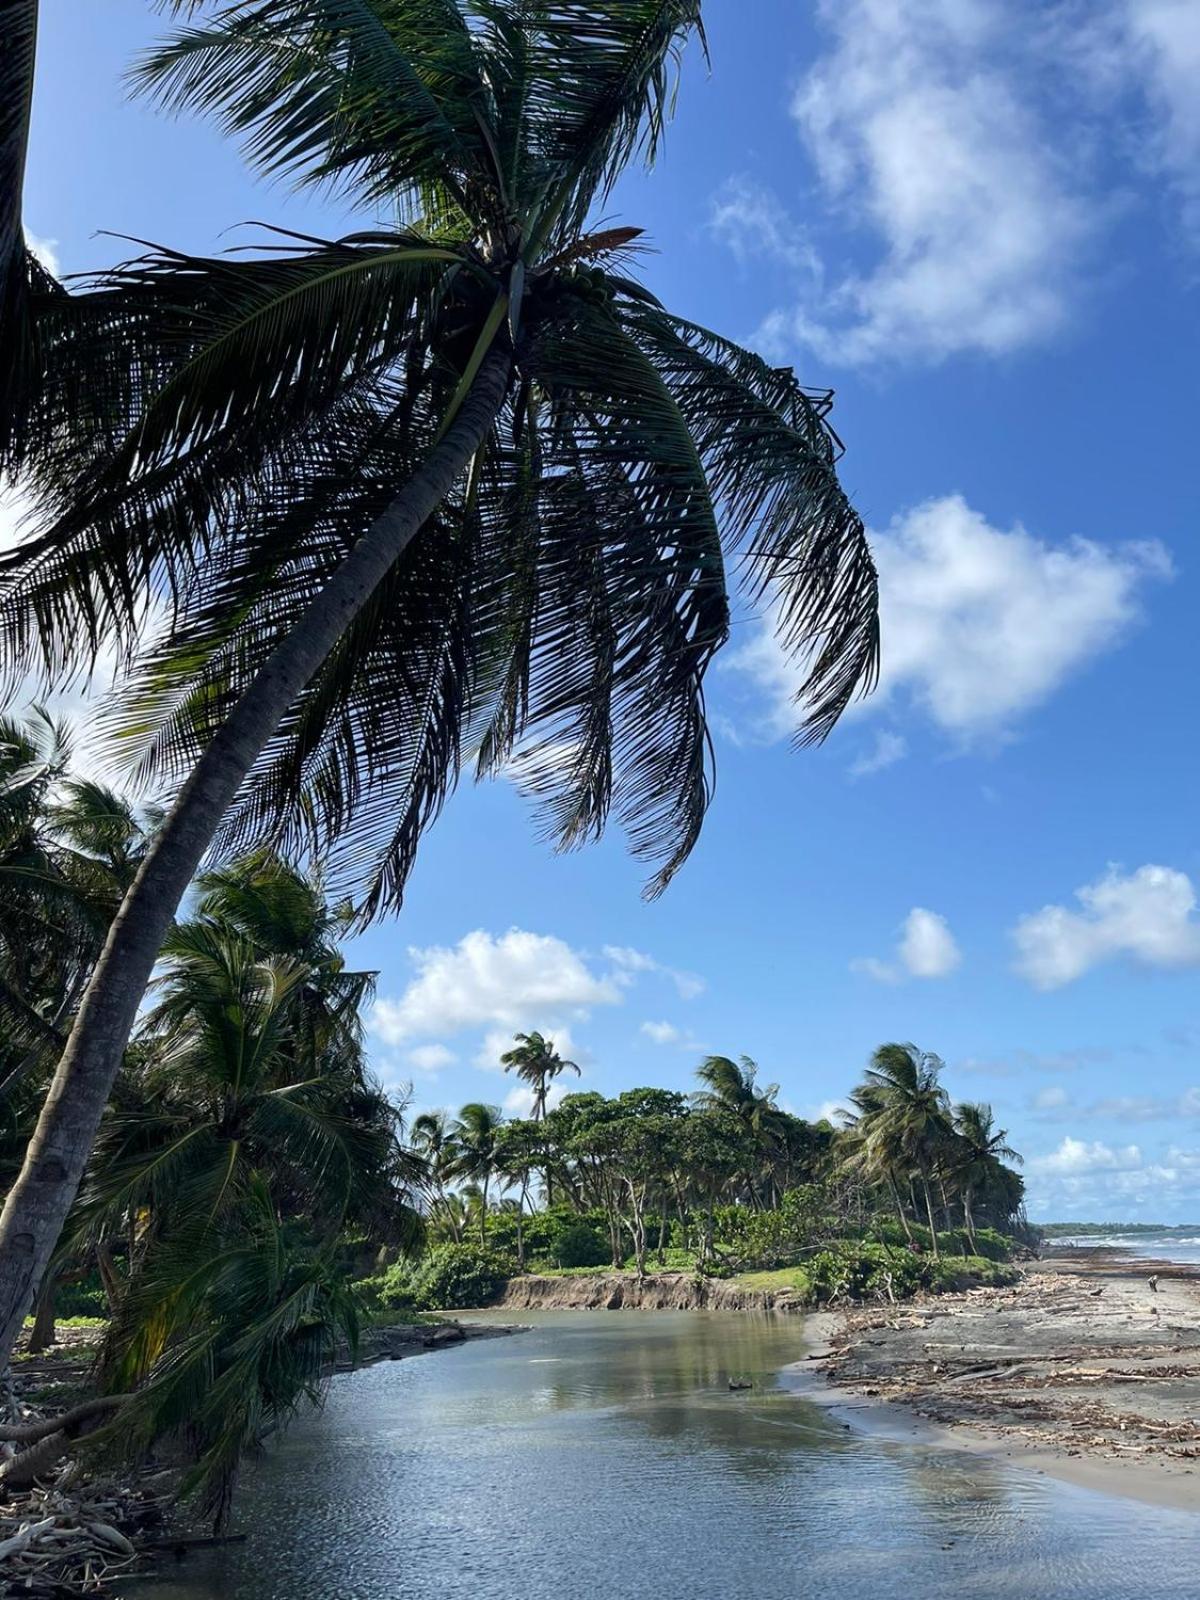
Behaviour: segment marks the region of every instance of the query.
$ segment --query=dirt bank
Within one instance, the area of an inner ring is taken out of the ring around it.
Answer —
[[[1077,1251],[1038,1262],[1011,1288],[977,1290],[820,1320],[829,1346],[808,1359],[835,1391],[894,1403],[991,1450],[1028,1454],[1044,1469],[1092,1486],[1200,1509],[1200,1284],[1195,1269],[1139,1261],[1117,1251]]]
[[[639,1278],[634,1274],[608,1273],[565,1277],[532,1275],[511,1279],[502,1297],[495,1303],[502,1309],[522,1310],[597,1309],[622,1310],[752,1310],[798,1311],[803,1309],[799,1295],[794,1290],[750,1290],[722,1280],[702,1278],[690,1273],[661,1273]]]

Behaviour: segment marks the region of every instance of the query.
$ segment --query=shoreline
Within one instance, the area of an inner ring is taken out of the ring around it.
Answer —
[[[193,1549],[242,1540],[245,1534],[215,1534],[175,1499],[182,1467],[162,1461],[72,1477],[79,1456],[66,1447],[60,1464],[29,1489],[16,1489],[0,1497],[0,1593],[113,1594],[130,1580],[162,1579]],[[525,1331],[521,1324],[461,1322],[447,1313],[436,1314],[437,1322],[387,1324],[364,1329],[358,1360],[338,1360],[328,1372],[328,1381],[375,1365]],[[64,1328],[65,1338],[44,1355],[20,1363],[21,1389],[36,1391],[39,1379],[69,1390],[87,1382],[96,1331]],[[63,1398],[28,1404],[30,1415],[51,1416],[62,1409]]]
[[[1013,1288],[971,1290],[884,1306],[812,1314],[804,1327],[815,1347],[784,1371],[790,1387],[833,1412],[845,1425],[904,1442],[939,1446],[1002,1459],[1079,1487],[1173,1509],[1200,1512],[1200,1270],[1108,1248],[1062,1250],[1031,1265]],[[1149,1275],[1158,1274],[1157,1293],[1149,1289]]]

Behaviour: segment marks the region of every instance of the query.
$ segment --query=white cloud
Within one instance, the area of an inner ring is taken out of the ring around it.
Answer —
[[[1064,1108],[1069,1102],[1069,1097],[1066,1090],[1060,1085],[1051,1085],[1037,1092],[1033,1098],[1033,1107],[1038,1110],[1052,1110]]]
[[[823,306],[776,313],[764,329],[765,338],[805,342],[825,360],[860,364],[914,357],[936,359],[967,350],[1001,355],[1053,334],[1068,320],[1076,290],[1074,264],[1096,223],[1096,209],[1081,190],[1060,128],[1052,139],[1034,87],[1038,76],[1028,24],[1006,0],[823,0],[818,12],[833,41],[797,89],[791,110],[824,189],[879,240],[880,255],[873,271],[847,277]]]
[[[612,980],[623,986],[632,983],[637,974],[656,974],[670,979],[681,999],[694,999],[705,991],[705,981],[699,975],[664,965],[649,955],[632,947],[605,945],[602,953],[617,968]]]
[[[1200,965],[1200,921],[1195,916],[1197,894],[1187,874],[1165,867],[1147,864],[1128,875],[1112,867],[1100,880],[1075,891],[1081,908],[1077,911],[1061,905],[1049,905],[1021,919],[1012,933],[1018,950],[1017,970],[1038,989],[1047,990],[1069,984],[1097,965],[1124,956],[1141,965],[1158,968],[1182,968]]]
[[[818,0],[825,46],[795,89],[791,111],[812,172],[853,244],[849,265],[828,272],[788,203],[740,175],[714,196],[710,225],[741,260],[756,257],[790,265],[795,281],[789,300],[764,318],[756,341],[771,360],[792,360],[799,345],[831,365],[935,362],[964,353],[998,357],[1048,341],[1069,325],[1088,290],[1114,259],[1101,245],[1119,215],[1144,203],[1153,179],[1163,179],[1179,196],[1185,227],[1200,238],[1200,11],[1192,0],[834,0]]]
[[[873,746],[857,758],[848,769],[851,777],[856,778],[873,775],[902,760],[907,753],[907,743],[903,736],[891,730],[881,729],[876,732]]]
[[[905,922],[898,952],[901,962],[912,976],[920,978],[939,978],[947,975],[961,964],[961,953],[944,917],[926,909],[917,907],[910,912]]]
[[[685,1029],[665,1020],[645,1020],[640,1024],[639,1032],[653,1043],[660,1046],[669,1046],[682,1051],[698,1052],[702,1049],[700,1042],[692,1031]]]
[[[1117,1146],[1066,1136],[1056,1149],[1027,1163],[1030,1206],[1034,1216],[1098,1220],[1141,1217],[1157,1221],[1185,1221],[1194,1217],[1200,1198],[1200,1150],[1171,1145],[1159,1153],[1148,1154],[1138,1145]]]
[[[836,1100],[826,1100],[815,1105],[805,1108],[800,1114],[805,1120],[813,1122],[828,1121],[837,1126],[843,1125],[846,1119],[846,1111],[843,1103]]]
[[[406,1062],[415,1071],[426,1074],[432,1074],[454,1063],[457,1059],[455,1052],[442,1044],[433,1043],[414,1047],[406,1053]]]
[[[1185,222],[1192,230],[1200,229],[1200,9],[1195,0],[1127,0],[1125,11],[1128,44],[1122,57],[1139,75],[1153,113],[1150,154],[1173,179],[1182,198]]]
[[[877,982],[887,984],[896,984],[902,981],[902,976],[897,968],[875,957],[868,956],[853,959],[850,964],[852,971],[871,978]]]
[[[622,991],[612,979],[592,972],[581,954],[559,938],[513,929],[498,938],[481,929],[470,932],[453,947],[435,946],[408,950],[418,975],[398,999],[380,998],[371,1009],[371,1030],[389,1044],[446,1035],[489,1025],[510,1032],[548,1024],[550,1017],[585,1017],[594,1006],[620,1004]]]
[[[939,914],[922,907],[914,907],[902,923],[893,963],[884,962],[874,957],[858,958],[850,964],[852,969],[883,983],[899,983],[907,976],[922,979],[935,979],[947,976],[962,963],[961,952],[945,918]]]
[[[666,1045],[679,1043],[683,1037],[682,1031],[670,1022],[646,1020],[640,1024],[640,1032],[657,1044]]]
[[[29,250],[47,271],[55,277],[61,277],[61,265],[57,250],[58,241],[54,239],[44,239],[31,233],[26,228],[25,233],[26,244]]]
[[[1038,1174],[1076,1176],[1100,1170],[1109,1171],[1125,1171],[1137,1168],[1143,1163],[1140,1148],[1133,1144],[1120,1148],[1113,1148],[1100,1141],[1087,1142],[1066,1135],[1056,1150],[1044,1156],[1032,1158],[1028,1163],[1030,1171]]]
[[[763,186],[741,175],[729,180],[714,196],[710,206],[709,227],[740,263],[759,266],[765,257],[820,277],[821,265],[804,229],[797,223],[777,196]]]
[[[872,540],[880,577],[882,673],[878,690],[861,708],[867,713],[910,703],[957,740],[1004,734],[1022,714],[1044,701],[1088,661],[1113,645],[1140,616],[1139,591],[1148,580],[1170,576],[1170,557],[1157,540],[1106,546],[1081,538],[1053,546],[1018,525],[1007,531],[992,526],[959,495],[929,501],[899,516]],[[768,699],[763,732],[770,737],[786,737],[796,725],[795,697],[806,673],[805,663],[786,658],[768,621],[758,636],[733,656],[731,665],[748,675]]]

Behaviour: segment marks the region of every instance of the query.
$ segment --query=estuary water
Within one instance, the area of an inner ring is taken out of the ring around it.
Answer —
[[[159,1600],[657,1600],[661,1597],[880,1600],[895,1593],[930,1600],[1193,1600],[1199,1590],[1200,1518],[1078,1490],[1007,1462],[853,1431],[803,1394],[802,1375],[785,1370],[805,1354],[801,1319],[728,1313],[529,1313],[531,1330],[338,1377],[323,1412],[299,1423],[244,1475],[236,1525],[251,1535],[246,1543],[186,1561],[170,1581],[138,1585],[137,1594]],[[754,1387],[731,1393],[730,1378]]]

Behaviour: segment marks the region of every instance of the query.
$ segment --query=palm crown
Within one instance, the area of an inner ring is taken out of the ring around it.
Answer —
[[[148,591],[167,598],[170,621],[140,660],[136,692],[121,721],[147,777],[167,780],[189,768],[270,652],[449,427],[473,387],[490,380],[492,423],[467,469],[301,693],[250,773],[224,827],[229,848],[260,839],[332,851],[332,872],[357,891],[364,914],[397,903],[421,832],[465,762],[481,774],[514,768],[561,847],[594,838],[614,810],[661,890],[695,842],[711,792],[702,679],[730,623],[726,557],[737,554],[751,600],[772,597],[784,646],[806,662],[804,738],[821,737],[876,668],[876,583],[863,528],[838,483],[827,397],[665,308],[629,274],[637,231],[591,224],[626,162],[657,153],[673,92],[672,61],[700,24],[697,0],[234,0],[186,7],[186,24],[137,68],[140,85],[171,108],[194,107],[218,117],[263,172],[339,187],[395,224],[332,242],[281,237],[253,259],[205,260],[158,249],[71,297],[45,295],[37,307],[49,349],[39,472],[58,515],[8,562],[0,609],[14,664],[56,671],[102,638],[141,639]]]

